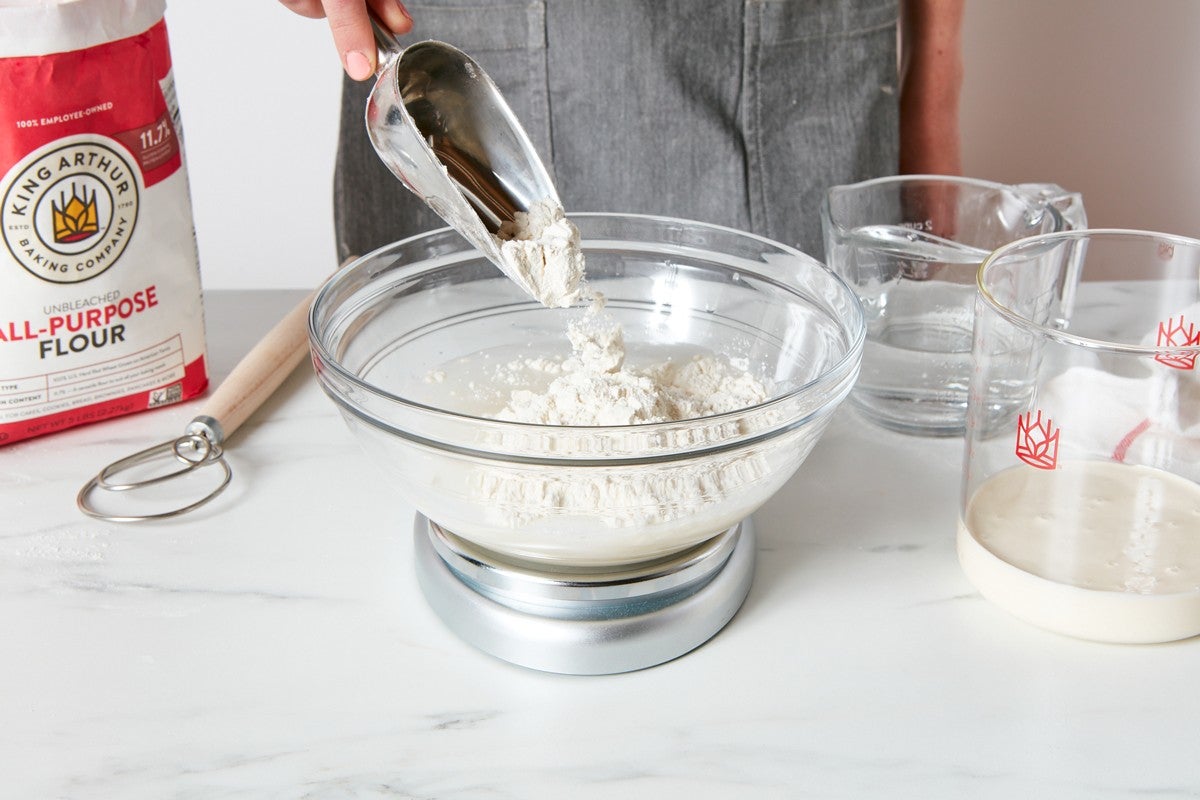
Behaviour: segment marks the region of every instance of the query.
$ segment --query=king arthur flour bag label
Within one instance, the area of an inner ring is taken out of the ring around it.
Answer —
[[[191,208],[162,0],[5,0],[0,3],[0,265],[0,445],[84,423],[177,402],[201,392],[207,383],[200,283]]]

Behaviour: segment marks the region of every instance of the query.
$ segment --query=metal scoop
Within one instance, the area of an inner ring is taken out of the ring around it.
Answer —
[[[436,213],[526,291],[532,291],[525,280],[508,267],[493,236],[503,224],[543,199],[560,202],[552,181],[528,137],[493,81],[471,57],[451,45],[436,41],[423,41],[402,49],[394,36],[377,19],[372,18],[381,66],[366,106],[366,128],[371,141],[382,162]]]

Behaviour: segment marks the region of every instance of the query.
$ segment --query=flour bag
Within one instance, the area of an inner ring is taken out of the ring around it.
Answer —
[[[0,267],[0,445],[94,421],[178,402],[201,392],[207,383],[202,302],[195,237],[162,0],[0,0]]]

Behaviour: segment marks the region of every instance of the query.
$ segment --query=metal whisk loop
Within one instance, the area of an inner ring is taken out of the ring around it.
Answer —
[[[95,480],[95,487],[110,491],[125,491],[155,484],[175,478],[222,458],[222,449],[200,434],[188,433],[175,439],[158,444],[109,464],[98,473]],[[185,465],[178,469],[128,483],[115,483],[110,479],[114,476],[155,460],[169,453],[173,453],[177,462]]]
[[[309,351],[307,321],[312,298],[311,293],[279,321],[239,362],[180,436],[118,460],[105,467],[85,484],[76,497],[77,508],[89,517],[114,522],[131,522],[166,519],[187,513],[209,502],[229,485],[233,472],[224,457],[223,444],[240,426],[279,386]],[[102,511],[93,504],[99,492],[123,493],[126,498],[136,491],[175,479],[182,479],[202,468],[219,465],[222,473],[218,485],[195,502],[161,512],[141,514],[115,514]],[[147,467],[156,462],[166,462],[156,470]]]
[[[84,513],[93,518],[116,522],[129,522],[164,519],[187,513],[207,503],[223,491],[231,482],[232,472],[223,455],[220,430],[213,419],[196,418],[183,435],[148,448],[113,462],[102,469],[84,485],[77,496],[77,506]],[[142,514],[109,514],[98,509],[91,503],[94,491],[126,492],[162,483],[212,465],[219,465],[223,472],[222,478],[216,487],[195,502],[161,512]],[[123,482],[115,480],[117,476],[148,464],[169,459],[174,468],[140,479]]]

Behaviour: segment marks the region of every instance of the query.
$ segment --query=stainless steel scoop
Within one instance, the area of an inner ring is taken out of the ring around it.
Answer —
[[[492,80],[470,56],[450,45],[436,41],[423,41],[402,49],[394,36],[377,19],[372,18],[381,65],[366,107],[366,130],[379,157],[400,180],[442,218],[526,291],[532,291],[527,282],[507,266],[492,234],[519,211],[526,211],[536,202],[547,199],[560,202],[552,181],[521,125]]]

